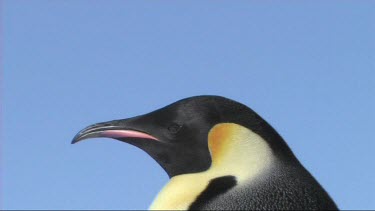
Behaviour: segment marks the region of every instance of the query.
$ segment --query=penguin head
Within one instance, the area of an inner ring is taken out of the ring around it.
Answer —
[[[229,99],[218,96],[197,96],[184,99],[147,114],[125,119],[116,120],[94,124],[80,131],[74,138],[72,144],[85,139],[103,137],[112,138],[135,146],[143,150],[156,160],[171,178],[177,175],[206,171],[211,166],[214,150],[219,148],[218,144],[212,143],[210,144],[208,140],[209,134],[215,126],[221,123],[234,123],[245,127],[260,135],[264,140],[276,143],[269,145],[276,147],[274,149],[287,148],[283,141],[275,142],[275,138],[279,138],[278,134],[259,116],[249,108],[244,105]],[[210,136],[223,136],[223,133],[228,133],[233,130],[227,128]]]
[[[197,96],[184,99],[147,114],[125,119],[116,120],[94,124],[80,131],[74,138],[72,144],[89,138],[105,137],[115,139],[135,146],[143,150],[156,160],[167,173],[171,179],[161,191],[150,207],[155,210],[204,209],[251,209],[338,209],[333,201],[312,176],[301,165],[285,142],[271,126],[251,109],[242,104],[220,96]],[[233,200],[235,194],[240,197]]]

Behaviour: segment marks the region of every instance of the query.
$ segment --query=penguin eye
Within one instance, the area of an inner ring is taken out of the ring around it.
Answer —
[[[173,123],[169,125],[167,129],[168,129],[169,132],[174,134],[177,133],[181,128],[183,126],[176,123]]]

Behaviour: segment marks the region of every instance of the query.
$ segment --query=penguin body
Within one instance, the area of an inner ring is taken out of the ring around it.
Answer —
[[[159,163],[168,174],[171,179],[156,197],[150,208],[156,210],[217,210],[292,209],[325,209],[334,210],[338,208],[327,193],[306,169],[301,165],[280,135],[264,120],[252,110],[244,105],[229,99],[217,96],[198,96],[184,99],[148,114],[127,119],[95,124],[84,129],[73,138],[73,143],[89,138],[102,137],[113,138],[134,145],[145,151]]]

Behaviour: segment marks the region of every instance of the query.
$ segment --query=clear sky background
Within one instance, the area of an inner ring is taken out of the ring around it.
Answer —
[[[152,158],[138,148],[111,139],[96,139],[71,146],[70,141],[79,130],[92,123],[135,116],[149,112],[186,97],[204,94],[222,95],[248,105],[268,121],[283,136],[298,158],[326,189],[341,209],[375,209],[375,140],[374,136],[375,114],[375,1],[103,1],[46,1],[9,0],[3,2],[1,13],[3,25],[2,34],[2,130],[1,207],[7,209],[146,209],[158,192],[168,180],[167,175]]]

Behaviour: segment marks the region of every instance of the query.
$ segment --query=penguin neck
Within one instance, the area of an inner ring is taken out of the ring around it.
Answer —
[[[253,178],[264,171],[266,169],[272,164],[273,156],[272,151],[267,142],[263,138],[246,127],[233,123],[221,123],[214,126],[210,131],[208,137],[208,144],[212,160],[211,166],[205,173],[224,175],[234,175],[239,183]]]
[[[271,149],[265,140],[249,129],[240,125],[233,123],[221,123],[214,126],[210,131],[208,137],[208,145],[212,160],[210,168],[204,172],[184,174],[172,177],[171,179],[161,191],[149,208],[155,210],[159,209],[170,210],[187,210],[189,207],[208,186],[211,181],[217,178],[227,176],[234,176],[238,186],[250,183],[261,174],[271,167],[273,163],[274,157]]]

